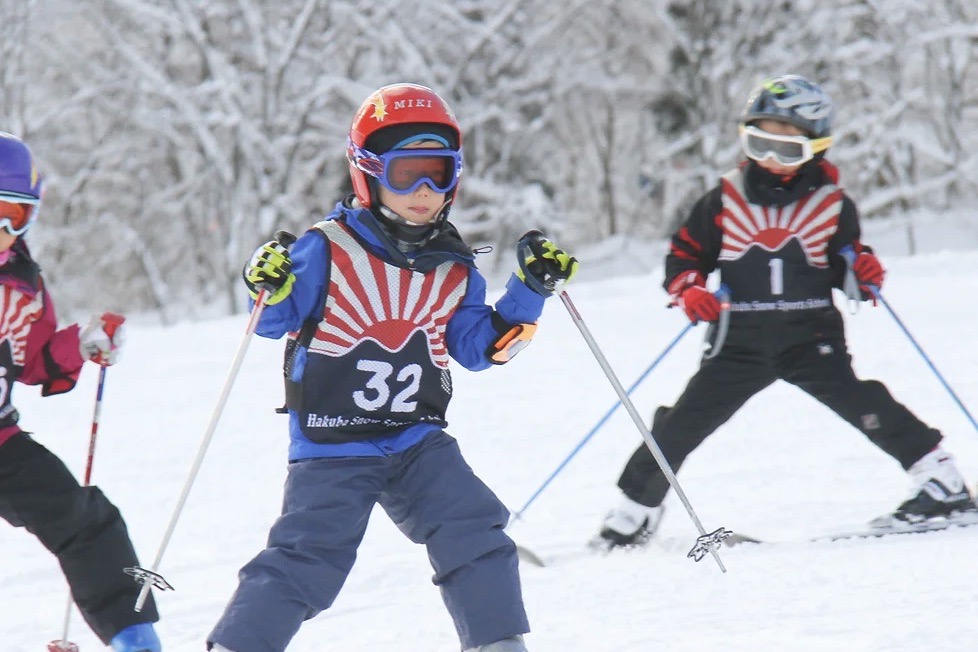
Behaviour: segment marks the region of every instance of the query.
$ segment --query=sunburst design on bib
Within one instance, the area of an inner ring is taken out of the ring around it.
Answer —
[[[757,246],[771,252],[779,251],[792,239],[796,239],[801,245],[809,264],[814,267],[823,268],[828,266],[827,248],[829,240],[836,231],[842,200],[842,191],[833,185],[823,186],[807,197],[783,207],[754,205],[747,202],[729,178],[723,180],[723,210],[720,216],[723,233],[720,260],[737,260],[753,247]]]
[[[341,236],[335,228],[330,231],[332,266],[329,295],[326,306],[326,315],[310,345],[310,351],[333,357],[344,355],[364,341],[373,341],[388,351],[395,352],[403,348],[418,330],[425,334],[432,362],[443,369],[448,367],[449,359],[445,336],[447,323],[464,296],[468,269],[461,265],[443,265],[426,274],[396,267],[370,255],[345,232]]]

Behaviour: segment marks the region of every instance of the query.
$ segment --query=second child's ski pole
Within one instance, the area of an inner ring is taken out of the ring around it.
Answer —
[[[83,487],[90,487],[95,454],[102,401],[108,364],[102,364],[100,367],[95,401],[90,433]],[[78,645],[68,640],[68,635],[74,603],[73,597],[69,591],[65,613],[62,638],[48,642],[48,652],[79,652]],[[113,313],[105,313],[102,318],[105,322],[106,333],[112,338],[121,327],[125,320],[124,316]]]
[[[717,551],[724,538],[733,532],[722,527],[710,533],[707,533],[665,457],[606,358],[600,349],[566,291],[560,286],[557,293],[619,397],[623,405],[635,424],[662,471],[684,506],[700,535],[687,556],[695,561],[700,561],[706,553],[711,553],[721,571],[725,573],[726,569]]]
[[[554,291],[560,298],[574,323],[579,330],[637,428],[669,483],[680,499],[700,535],[686,557],[699,561],[708,553],[712,555],[721,571],[725,573],[726,569],[717,551],[725,537],[732,536],[733,532],[722,527],[712,532],[707,533],[685,494],[663,453],[647,428],[625,389],[617,377],[563,286],[563,282],[558,282]],[[527,233],[517,246],[527,249],[538,257],[542,255],[541,240],[545,237],[539,231]],[[527,252],[519,251],[518,259],[527,279],[533,278],[526,266]]]
[[[143,585],[134,607],[135,612],[141,611],[152,587],[162,590],[173,590],[172,586],[157,572],[164,553],[200,468],[242,363],[252,336],[256,330],[259,319],[265,307],[269,288],[260,288],[251,313],[245,333],[233,359],[217,403],[213,411],[195,458],[153,563],[149,569],[137,566],[123,569]],[[288,249],[295,241],[297,237],[285,231],[277,231],[273,239]]]

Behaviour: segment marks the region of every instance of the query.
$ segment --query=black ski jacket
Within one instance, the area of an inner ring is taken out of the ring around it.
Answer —
[[[675,296],[691,283],[703,281],[714,269],[720,269],[720,282],[730,290],[732,317],[738,313],[776,314],[832,308],[831,290],[842,286],[847,265],[839,251],[850,245],[856,253],[872,250],[861,244],[858,208],[838,184],[838,168],[823,159],[810,161],[788,182],[766,171],[751,160],[722,176],[719,184],[698,200],[681,227],[674,235],[666,258],[664,287]]]

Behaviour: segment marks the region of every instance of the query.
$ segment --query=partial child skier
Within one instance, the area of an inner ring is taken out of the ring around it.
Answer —
[[[132,610],[140,589],[121,569],[139,564],[121,514],[96,486],[81,487],[61,460],[19,427],[19,414],[13,405],[11,395],[15,382],[41,386],[42,397],[67,392],[74,387],[86,359],[101,365],[112,365],[120,355],[121,331],[102,316],[95,316],[84,329],[75,324],[58,331],[54,308],[43,279],[23,237],[36,221],[41,195],[41,180],[26,143],[10,134],[0,132],[0,296],[4,307],[0,321],[0,516],[15,527],[24,527],[57,557],[79,611],[97,636],[116,652],[160,652],[162,647],[151,623],[158,620],[155,604],[150,603],[140,614]]]
[[[240,570],[238,587],[208,640],[208,648],[222,652],[282,652],[303,622],[331,606],[352,567],[373,507],[378,502],[407,538],[426,547],[434,575],[464,650],[487,652],[525,652],[522,635],[530,630],[523,605],[515,546],[503,530],[510,514],[466,463],[455,440],[445,432],[445,412],[453,392],[448,357],[476,372],[503,362],[528,342],[547,296],[576,273],[577,261],[546,240],[523,262],[532,278],[514,275],[494,308],[485,304],[486,282],[474,265],[474,254],[447,219],[462,169],[462,136],[452,111],[432,89],[412,84],[393,84],[373,92],[356,113],[349,136],[347,154],[355,194],[337,204],[332,213],[299,238],[290,252],[274,240],[259,247],[245,269],[245,281],[254,299],[262,287],[272,287],[256,333],[274,339],[287,334],[286,392],[291,442],[283,512],[270,531],[267,547]]]
[[[739,121],[740,140],[747,159],[722,177],[718,185],[700,198],[673,239],[665,263],[667,292],[692,321],[717,321],[722,307],[706,286],[706,277],[717,268],[731,295],[728,334],[717,356],[703,360],[674,406],[657,409],[651,431],[673,470],[678,470],[688,455],[754,395],[779,379],[795,385],[838,414],[908,471],[917,488],[893,513],[873,520],[871,525],[882,528],[897,523],[916,523],[934,518],[973,516],[977,508],[950,454],[940,447],[942,436],[895,400],[880,381],[857,379],[852,368],[841,315],[832,302],[832,288],[842,288],[847,271],[844,249],[850,247],[855,258],[852,268],[863,300],[875,299],[870,286],[881,287],[885,272],[871,248],[862,244],[857,206],[839,185],[837,169],[823,157],[832,142],[833,102],[819,86],[801,77],[790,74],[767,81],[751,94]],[[658,527],[669,483],[644,443],[633,453],[617,483],[624,495],[620,505],[608,513],[592,546],[603,549],[643,544]]]

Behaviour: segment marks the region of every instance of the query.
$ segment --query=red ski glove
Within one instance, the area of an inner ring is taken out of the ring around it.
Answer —
[[[885,271],[877,257],[865,247],[862,252],[858,254],[853,264],[852,268],[855,275],[864,300],[872,299],[875,306],[875,295],[870,287],[874,285],[877,291],[881,289],[885,275]]]
[[[685,312],[687,316],[694,324],[700,321],[715,321],[719,318],[721,307],[719,300],[703,286],[693,285],[684,290],[679,296],[676,302]]]
[[[688,270],[677,275],[670,284],[667,290],[672,298],[671,307],[677,305],[683,309],[689,319],[695,324],[701,321],[716,321],[719,317],[721,306],[719,300],[705,288],[705,279],[702,274],[694,270]]]

